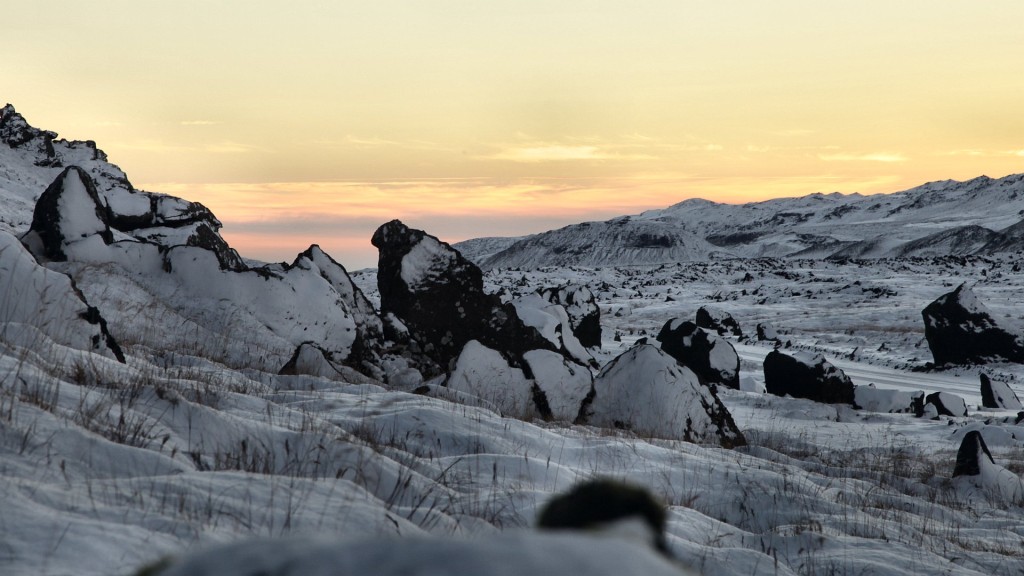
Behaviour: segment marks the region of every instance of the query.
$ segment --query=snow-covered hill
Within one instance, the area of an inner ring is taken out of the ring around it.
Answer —
[[[724,204],[703,200],[688,200],[667,208],[600,222],[587,222],[519,239],[471,240],[455,245],[468,257],[486,267],[596,266],[669,263],[731,257],[873,258],[1009,252],[1021,249],[1019,227],[1024,218],[1024,173],[995,180],[984,176],[964,182],[950,181],[933,182],[904,192],[866,196],[858,194],[820,194],[737,205]]]
[[[0,575],[130,574],[163,558],[170,574],[241,573],[513,574],[694,572],[711,576],[826,574],[1018,575],[1024,572],[1024,425],[1016,410],[980,409],[979,371],[1020,397],[1024,392],[1024,365],[1008,363],[930,370],[921,309],[965,281],[1001,326],[1019,318],[1024,275],[1015,257],[1006,254],[878,260],[760,259],[596,269],[565,267],[482,273],[437,239],[394,222],[382,227],[379,242],[388,266],[353,274],[314,245],[287,264],[250,267],[218,235],[215,215],[186,200],[136,190],[93,144],[59,142],[52,133],[32,129],[8,106],[0,123],[0,362]],[[536,528],[538,510],[575,485],[600,476],[641,485],[665,504],[667,563],[629,533],[552,534]],[[967,415],[917,418],[766,394],[761,361],[775,348],[823,354],[859,386],[875,385],[875,397],[909,397],[918,390],[962,399]],[[738,351],[740,388],[713,387],[657,349],[653,338],[668,321],[693,318],[704,304],[730,313],[750,335],[758,324],[776,340],[720,336]],[[639,249],[660,243],[656,220],[643,215],[644,226],[621,234]],[[989,450],[972,461],[981,474],[958,474],[958,446],[983,446]],[[684,244],[710,250],[706,231]],[[689,202],[693,210],[721,210],[707,202]]]

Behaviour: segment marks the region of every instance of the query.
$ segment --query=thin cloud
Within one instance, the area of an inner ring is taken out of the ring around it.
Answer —
[[[893,163],[904,162],[908,160],[904,155],[896,153],[870,153],[868,154],[819,154],[818,158],[823,161],[830,162],[854,162],[861,161],[872,162]]]
[[[186,126],[206,126],[219,125],[224,123],[221,121],[205,120],[184,120],[179,122],[179,125]]]
[[[537,145],[515,146],[506,147],[494,154],[481,157],[488,160],[499,160],[523,163],[559,162],[574,161],[629,160],[654,160],[656,156],[645,154],[625,154],[616,152],[594,145],[574,145],[541,144]]]

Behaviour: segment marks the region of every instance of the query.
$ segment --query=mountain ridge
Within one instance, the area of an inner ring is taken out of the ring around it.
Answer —
[[[688,199],[668,207],[602,221],[585,222],[519,238],[480,238],[457,243],[456,247],[483,268],[561,266],[603,266],[668,263],[726,258],[774,257],[783,258],[876,258],[983,254],[1018,251],[1024,248],[1024,174],[1012,174],[999,179],[982,176],[963,181],[936,180],[900,192],[865,195],[858,193],[820,193],[741,204],[726,204],[704,199]]]

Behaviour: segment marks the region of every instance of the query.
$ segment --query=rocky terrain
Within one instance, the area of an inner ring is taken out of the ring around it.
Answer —
[[[716,575],[783,574],[1019,574],[1024,568],[1024,486],[1020,291],[1024,280],[1016,255],[1001,249],[952,250],[938,234],[928,250],[910,232],[960,199],[959,213],[1002,235],[967,234],[1010,247],[1014,214],[984,215],[991,201],[1009,202],[1019,179],[937,184],[882,198],[815,196],[783,202],[799,216],[774,218],[761,204],[737,208],[764,221],[761,239],[720,238],[726,208],[702,201],[601,225],[622,227],[623,252],[634,255],[628,266],[479,267],[463,251],[397,221],[382,223],[372,240],[380,252],[380,267],[353,274],[314,244],[289,263],[257,265],[241,258],[219,235],[220,221],[199,203],[136,189],[92,142],[67,142],[28,123],[10,105],[0,111],[0,479],[0,567],[5,574],[128,574],[156,561],[173,573],[311,573],[345,561],[351,573],[407,573],[412,566],[445,566],[455,556],[466,566],[553,575],[577,557],[598,573],[619,573],[630,566]],[[666,507],[659,545],[674,565],[635,542],[541,531],[537,516],[557,495],[593,478],[611,478],[642,486]],[[778,258],[709,258],[733,241],[736,255],[797,242],[830,213],[859,233],[891,227],[921,255],[869,260],[836,255],[842,250],[875,255],[851,236],[830,239],[846,244],[808,256],[807,246]],[[649,265],[644,250],[680,250],[677,262]],[[686,220],[691,230],[665,241],[659,227]],[[594,244],[577,255],[604,253]]]

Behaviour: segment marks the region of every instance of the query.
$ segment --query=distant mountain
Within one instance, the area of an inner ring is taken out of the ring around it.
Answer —
[[[469,240],[455,245],[465,256],[485,267],[596,266],[654,264],[736,257],[869,258],[981,254],[1024,250],[1024,173],[996,179],[983,176],[962,182],[951,180],[933,182],[899,193],[870,195],[831,193],[735,205],[693,198],[664,209],[598,222],[586,222],[521,238],[493,238]]]

